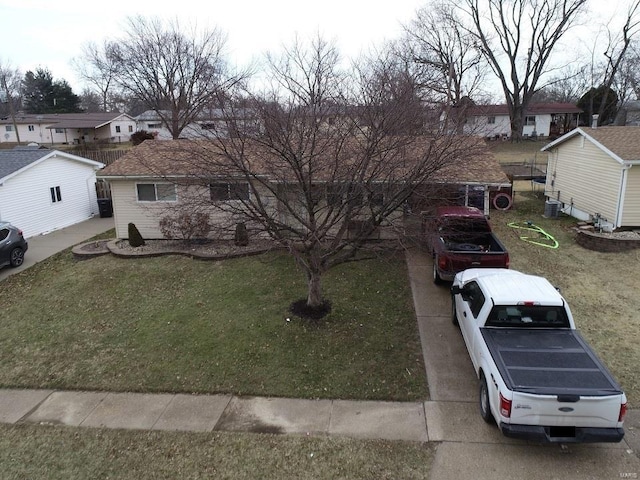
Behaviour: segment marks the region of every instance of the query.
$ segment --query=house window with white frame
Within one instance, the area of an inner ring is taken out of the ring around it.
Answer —
[[[31,132],[35,131],[35,126],[33,125],[28,125],[28,131]]]
[[[175,202],[177,198],[176,191],[176,185],[168,183],[136,183],[137,199],[140,202]]]
[[[61,189],[59,185],[54,187],[50,187],[50,191],[51,201],[53,203],[57,203],[62,201],[61,193]]]
[[[209,184],[210,194],[211,201],[249,200],[249,184],[246,182],[217,182]]]
[[[5,127],[5,131],[8,132],[12,132],[13,130],[13,126],[11,125],[6,125]]]
[[[492,125],[496,123],[496,117],[494,116],[491,116],[487,117],[487,124],[492,124]]]
[[[129,133],[133,133],[133,126],[131,125],[128,126],[128,131]]]
[[[116,133],[121,133],[121,127],[118,125],[116,125],[115,128]]]
[[[534,116],[525,116],[525,123],[524,121],[525,126],[535,126],[536,122],[536,117]]]
[[[64,133],[64,129],[60,128],[56,128],[55,131],[55,133]]]

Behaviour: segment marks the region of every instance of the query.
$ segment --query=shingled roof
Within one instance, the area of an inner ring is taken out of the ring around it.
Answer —
[[[175,178],[210,174],[224,162],[222,155],[212,142],[200,140],[147,140],[99,172],[99,177],[104,179],[164,177]],[[497,161],[482,139],[465,137],[461,142],[469,142],[470,155],[456,156],[455,163],[443,166],[433,177],[434,182],[472,184],[509,185],[509,180]],[[266,176],[273,174],[273,161],[262,161],[265,153],[249,146],[245,150],[247,159],[255,174]],[[418,147],[414,146],[405,151],[401,161],[410,165],[412,156],[420,154]],[[319,171],[318,177],[322,182],[322,175]],[[426,146],[426,140],[422,145]]]
[[[640,163],[640,126],[604,126],[606,127],[590,128],[581,127],[573,130],[564,135],[553,142],[543,147],[542,151],[548,151],[576,136],[581,135],[586,138],[605,151],[620,163]]]
[[[0,150],[0,181],[6,177],[22,169],[48,155],[52,152],[52,150],[44,149],[23,149],[9,150]]]

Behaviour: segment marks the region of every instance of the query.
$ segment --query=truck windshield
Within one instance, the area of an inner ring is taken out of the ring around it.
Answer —
[[[518,305],[495,305],[492,310],[484,326],[491,327],[511,327],[534,328],[571,328],[564,307],[560,306]]]
[[[445,218],[441,220],[439,231],[455,234],[486,233],[492,231],[487,221],[482,218]]]

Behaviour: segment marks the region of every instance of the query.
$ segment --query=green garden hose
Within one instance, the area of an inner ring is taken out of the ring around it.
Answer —
[[[518,236],[522,240],[537,245],[548,248],[557,249],[559,245],[558,241],[551,235],[538,226],[529,221],[519,223],[517,222],[511,222],[507,224],[509,227],[519,229],[535,232],[537,236],[530,236],[526,234]]]

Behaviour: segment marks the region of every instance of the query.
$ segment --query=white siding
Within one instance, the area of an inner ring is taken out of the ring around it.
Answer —
[[[624,198],[624,202],[622,216],[622,222],[620,226],[640,226],[640,165],[635,165],[627,173],[627,181]]]
[[[95,188],[95,171],[93,167],[80,162],[56,156],[48,158],[42,162],[7,180],[0,188],[0,219],[11,222],[23,230],[26,238],[68,226],[85,220],[98,213],[98,209]],[[50,188],[60,186],[62,201],[53,203],[51,199]]]
[[[179,208],[185,204],[184,199],[200,197],[206,200],[210,197],[208,189],[201,187],[191,187],[177,186],[177,202],[138,202],[137,197],[136,183],[166,183],[159,179],[135,180],[107,179],[111,186],[115,225],[117,238],[128,238],[128,223],[134,223],[144,239],[164,239],[159,227],[159,222],[162,217],[172,213],[172,209]],[[220,236],[220,229],[227,229],[227,235],[233,235],[233,229],[235,221],[231,214],[226,213],[212,206],[209,211],[210,217],[210,223],[214,228],[209,236],[214,237]]]
[[[620,164],[579,134],[559,145],[549,154],[549,164],[547,170],[546,194],[551,198],[559,200],[567,207],[572,204],[578,209],[591,215],[599,213],[610,222],[615,222],[616,217],[622,168]]]

